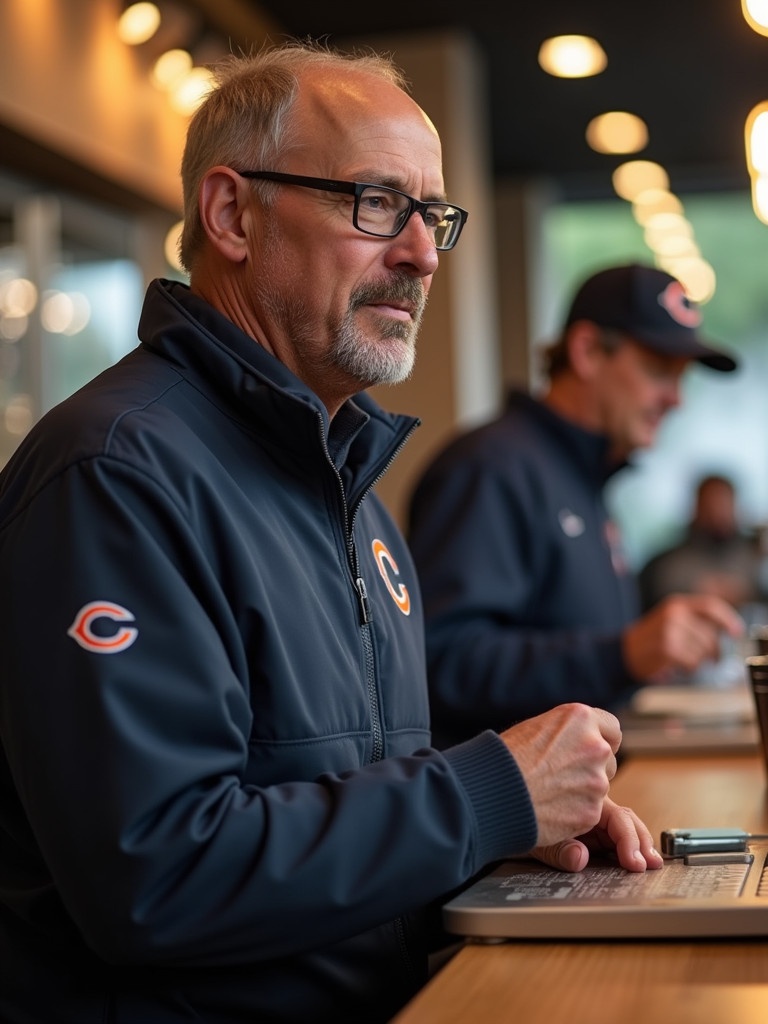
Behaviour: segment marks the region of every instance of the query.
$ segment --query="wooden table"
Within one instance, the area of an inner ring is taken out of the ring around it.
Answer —
[[[584,942],[515,941],[496,945],[467,944],[390,1024],[768,1024],[768,912],[766,908],[766,939]],[[637,810],[657,838],[664,827],[739,826],[758,833],[768,831],[766,770],[761,758],[753,753],[693,757],[637,756],[621,766],[612,786],[612,798]]]

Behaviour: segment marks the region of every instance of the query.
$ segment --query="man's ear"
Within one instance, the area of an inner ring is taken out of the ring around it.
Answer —
[[[586,320],[576,320],[568,327],[567,342],[569,353],[569,361],[573,372],[582,380],[590,380],[600,372],[605,358],[605,350],[602,343],[602,328],[592,321]]]
[[[199,189],[199,208],[202,225],[210,242],[223,257],[233,262],[241,262],[247,257],[247,234],[243,216],[250,208],[252,195],[249,183],[230,168],[218,165],[206,172]]]

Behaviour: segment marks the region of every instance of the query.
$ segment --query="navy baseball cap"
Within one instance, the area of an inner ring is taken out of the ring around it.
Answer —
[[[737,361],[730,355],[713,347],[698,335],[702,317],[699,307],[687,297],[681,283],[671,275],[654,267],[637,263],[605,269],[588,278],[576,292],[566,319],[566,326],[578,320],[588,320],[604,327],[620,330],[642,345],[664,355],[690,358],[714,370],[728,372],[737,369]]]

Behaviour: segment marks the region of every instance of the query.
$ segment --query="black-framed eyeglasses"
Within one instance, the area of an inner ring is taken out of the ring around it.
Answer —
[[[393,188],[368,183],[352,182],[267,171],[237,171],[240,176],[251,179],[259,179],[324,191],[354,195],[352,220],[355,228],[367,234],[382,237],[394,237],[400,233],[414,213],[418,213],[433,236],[436,249],[443,251],[453,249],[469,216],[466,210],[446,202],[423,202]]]

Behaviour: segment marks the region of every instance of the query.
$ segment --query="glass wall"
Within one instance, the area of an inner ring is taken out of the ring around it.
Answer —
[[[136,329],[147,277],[140,263],[142,221],[135,214],[39,186],[31,181],[0,172],[0,465],[4,464],[28,429],[41,415],[136,345]]]
[[[714,268],[718,285],[711,300],[702,307],[704,318],[703,335],[737,352],[741,365],[734,374],[720,374],[694,365],[685,376],[683,405],[666,417],[654,449],[637,454],[633,467],[618,473],[609,489],[607,498],[622,529],[631,563],[638,568],[652,554],[678,536],[689,515],[693,488],[699,476],[715,471],[732,477],[737,485],[742,520],[746,526],[768,523],[768,229],[753,213],[748,192],[680,196],[703,256]],[[654,262],[627,204],[617,199],[598,202],[567,203],[550,207],[543,224],[546,265],[559,285],[559,296],[546,313],[552,320],[543,326],[542,341],[548,340],[557,330],[573,290],[584,277],[606,265],[634,260]]]

